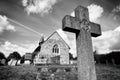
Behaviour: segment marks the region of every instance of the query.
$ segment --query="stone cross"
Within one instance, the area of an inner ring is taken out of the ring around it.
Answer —
[[[78,75],[78,80],[96,80],[96,73],[95,69],[94,58],[93,54],[92,45],[91,36],[96,37],[101,35],[101,29],[99,24],[95,24],[95,23],[89,21],[89,16],[88,9],[84,7],[80,6],[78,6],[75,10],[75,17],[74,17],[67,15],[63,18],[63,27],[62,27],[64,31],[67,31],[76,33],[76,38],[77,54],[77,59]]]

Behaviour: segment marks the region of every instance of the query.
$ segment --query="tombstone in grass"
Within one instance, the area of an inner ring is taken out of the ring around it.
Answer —
[[[77,57],[78,76],[78,80],[96,80],[96,73],[95,69],[94,58],[93,54],[92,45],[91,36],[96,37],[101,35],[101,29],[99,24],[95,24],[95,23],[89,21],[89,16],[88,9],[84,7],[80,6],[78,6],[75,10],[75,17],[74,17],[67,15],[63,18],[63,30],[66,31],[72,32],[76,33],[76,38],[77,54],[78,59]]]

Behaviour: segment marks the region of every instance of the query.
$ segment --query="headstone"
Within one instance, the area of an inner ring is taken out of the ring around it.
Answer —
[[[5,65],[6,59],[2,59],[0,62],[1,62],[1,64]]]
[[[75,10],[75,17],[74,17],[67,15],[63,18],[63,30],[76,33],[76,38],[77,54],[78,59],[77,57],[78,76],[78,80],[96,80],[96,74],[94,60],[92,46],[91,36],[96,37],[101,35],[101,29],[99,24],[95,24],[95,23],[89,21],[89,16],[88,9],[84,7],[80,6],[78,6]]]

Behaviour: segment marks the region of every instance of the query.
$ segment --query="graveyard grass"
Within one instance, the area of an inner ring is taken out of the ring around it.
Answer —
[[[0,69],[0,80],[36,80],[36,74],[37,76],[36,69],[34,66],[27,65],[29,66],[1,66]],[[97,64],[96,66],[97,80],[120,80],[120,66],[106,65]],[[72,77],[67,80],[73,80],[72,76],[76,75],[74,73],[70,73],[72,74],[68,76]],[[78,78],[76,78],[74,77],[74,80]],[[60,74],[59,75],[60,77]]]

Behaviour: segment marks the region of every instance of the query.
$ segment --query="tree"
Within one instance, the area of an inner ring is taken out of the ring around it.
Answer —
[[[69,55],[69,60],[73,60],[73,56],[70,52]]]
[[[17,60],[16,63],[17,66],[18,60],[22,59],[21,58],[21,55],[16,51],[12,53],[11,52],[7,59],[8,61],[12,60],[12,61],[10,65],[13,63],[13,60]]]
[[[3,54],[5,53],[0,52],[0,59],[6,59],[5,55]]]
[[[17,61],[16,64],[17,66],[18,60],[22,59],[21,58],[21,55],[19,53],[15,51],[16,52],[13,52],[14,57]]]
[[[23,64],[25,60],[25,56],[24,54],[21,58],[20,63]]]

